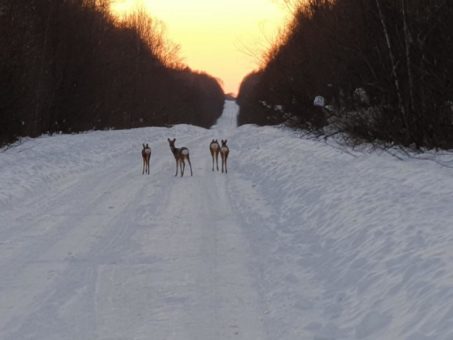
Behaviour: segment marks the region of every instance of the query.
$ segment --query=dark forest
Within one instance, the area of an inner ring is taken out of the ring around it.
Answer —
[[[12,142],[23,136],[37,136],[44,133],[71,133],[94,129],[110,129],[173,125],[179,123],[188,123],[206,127],[211,126],[221,114],[224,102],[224,93],[218,80],[206,74],[194,71],[178,62],[177,49],[166,41],[158,25],[143,12],[138,12],[121,22],[117,22],[108,11],[108,1],[90,0],[0,0],[0,145]]]
[[[264,125],[288,122],[298,127],[324,135],[343,133],[352,143],[371,142],[402,145],[417,148],[452,148],[453,142],[453,2],[446,0],[310,0],[293,3],[295,17],[285,33],[268,52],[261,69],[245,78],[241,85],[238,102],[241,106],[239,124],[252,123]],[[314,105],[314,98],[322,95],[322,101]]]

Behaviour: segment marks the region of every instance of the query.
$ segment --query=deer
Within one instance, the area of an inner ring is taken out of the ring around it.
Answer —
[[[178,148],[175,147],[175,143],[176,139],[171,140],[168,138],[169,145],[172,152],[175,158],[176,162],[176,172],[175,176],[179,175],[178,174],[178,165],[179,165],[181,172],[181,178],[184,174],[185,166],[185,160],[187,160],[189,164],[191,173],[191,176],[193,176],[192,168],[188,148],[184,147]]]
[[[229,152],[229,149],[227,145],[227,140],[221,140],[221,146],[220,150],[221,160],[222,173],[223,173],[225,169],[225,173],[227,173],[227,160]]]
[[[210,151],[212,158],[212,171],[214,171],[214,159],[215,161],[218,172],[219,170],[218,161],[218,157],[220,150],[220,146],[218,142],[218,141],[213,139],[210,144],[209,149],[210,147]]]
[[[149,164],[151,156],[151,149],[148,144],[143,144],[143,148],[141,154],[142,154],[143,164],[142,175],[146,173],[149,175]]]

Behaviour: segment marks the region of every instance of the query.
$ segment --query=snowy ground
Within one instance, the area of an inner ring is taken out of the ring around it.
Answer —
[[[225,112],[215,128],[209,130],[183,125],[172,128],[150,128],[36,138],[7,150],[0,150],[0,339],[149,340],[206,340],[229,339],[260,340],[406,339],[410,340],[453,339],[453,169],[448,166],[453,154],[425,154],[400,160],[386,153],[350,151],[318,141],[300,139],[293,132],[278,128],[246,126],[235,128],[236,105],[227,101]],[[211,138],[228,138],[231,150],[228,176],[212,171],[208,146]],[[194,177],[174,178],[175,165],[166,138],[177,138],[176,145],[190,148]],[[152,146],[151,175],[142,177],[140,151],[144,141]]]

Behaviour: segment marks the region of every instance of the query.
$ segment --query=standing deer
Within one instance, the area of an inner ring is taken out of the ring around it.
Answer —
[[[176,139],[171,140],[168,138],[169,145],[172,152],[175,158],[176,162],[176,172],[175,176],[179,175],[178,174],[178,165],[179,165],[181,172],[181,178],[184,174],[185,164],[185,160],[187,160],[189,164],[191,173],[191,176],[193,176],[190,158],[189,156],[189,152],[188,148],[184,147],[178,148],[175,147],[175,143]]]
[[[221,140],[221,146],[220,151],[222,166],[222,174],[224,171],[225,168],[225,173],[227,173],[227,160],[229,152],[229,149],[227,145],[227,140]]]
[[[220,145],[219,145],[218,141],[213,139],[210,144],[210,151],[212,158],[212,171],[214,171],[214,160],[215,158],[216,168],[217,166],[217,171],[219,171],[218,162],[218,157],[220,149]]]
[[[143,144],[142,155],[143,162],[143,166],[142,175],[146,172],[149,176],[149,164],[151,156],[151,149],[148,144]]]

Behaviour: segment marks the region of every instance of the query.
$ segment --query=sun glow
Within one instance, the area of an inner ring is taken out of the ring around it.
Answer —
[[[112,11],[118,18],[139,7],[143,7],[152,17],[161,21],[165,25],[166,38],[180,46],[180,54],[184,63],[194,70],[205,71],[215,77],[221,79],[225,92],[237,93],[240,82],[245,75],[257,68],[262,54],[270,45],[284,25],[287,17],[287,9],[271,0],[179,0],[115,0],[111,6]]]

